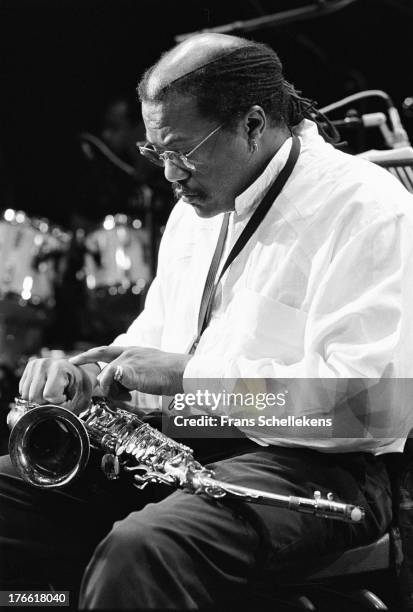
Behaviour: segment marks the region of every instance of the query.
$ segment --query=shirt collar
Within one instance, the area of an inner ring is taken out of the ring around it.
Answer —
[[[292,137],[289,137],[275,154],[259,177],[243,192],[235,199],[235,215],[242,215],[247,214],[253,210],[263,198],[273,182],[284,166],[288,158],[292,144]],[[301,138],[303,149],[310,143],[313,145],[325,145],[324,139],[318,134],[318,130],[315,122],[305,119],[293,128],[293,133]]]
[[[292,139],[290,136],[278,150],[257,179],[235,199],[235,211],[236,215],[243,215],[249,212],[256,207],[284,166],[288,158],[292,144]]]

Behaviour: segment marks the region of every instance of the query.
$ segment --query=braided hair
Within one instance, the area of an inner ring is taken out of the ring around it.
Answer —
[[[196,100],[199,110],[203,116],[213,118],[219,123],[225,123],[228,127],[235,126],[238,120],[254,105],[261,106],[269,118],[272,124],[293,127],[306,118],[316,121],[319,130],[326,139],[333,142],[337,140],[337,133],[326,117],[319,112],[315,102],[302,96],[284,77],[282,64],[276,52],[267,45],[239,38],[240,46],[220,54],[210,61],[171,81],[163,83],[152,96],[148,96],[148,82],[158,63],[148,69],[138,85],[137,92],[141,101],[161,101],[171,95],[193,96]]]

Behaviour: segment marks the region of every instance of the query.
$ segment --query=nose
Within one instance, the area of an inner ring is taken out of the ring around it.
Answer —
[[[165,163],[164,168],[164,175],[166,179],[170,182],[176,182],[180,181],[185,180],[190,176],[190,171],[180,167],[174,164],[171,160],[167,159],[164,163]]]

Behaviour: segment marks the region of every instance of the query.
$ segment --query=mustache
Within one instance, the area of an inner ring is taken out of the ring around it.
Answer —
[[[187,189],[186,190],[185,186],[180,183],[172,183],[172,188],[175,199],[178,200],[183,196],[187,194],[202,196],[203,195],[201,192]]]

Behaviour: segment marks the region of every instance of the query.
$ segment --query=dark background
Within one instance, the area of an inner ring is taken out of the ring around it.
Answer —
[[[0,0],[0,153],[3,158],[1,208],[12,206],[33,215],[44,215],[57,222],[65,224],[78,199],[80,187],[77,172],[78,143],[76,136],[81,130],[98,131],[105,105],[115,95],[132,93],[143,70],[174,43],[174,35],[303,6],[304,0],[117,0]],[[331,15],[271,29],[262,29],[246,33],[248,37],[269,43],[278,51],[285,64],[287,77],[308,95],[323,105],[365,88],[379,88],[389,92],[399,109],[405,97],[413,95],[413,1],[359,0],[348,7]],[[372,100],[363,108],[367,111],[384,110],[381,102]],[[403,115],[404,126],[412,133],[413,120]]]
[[[110,100],[119,95],[131,96],[142,72],[173,44],[175,35],[304,6],[307,0],[0,0],[0,210],[10,207],[23,210],[31,216],[44,216],[67,227],[72,223],[72,212],[85,204],[78,135],[82,131],[99,133],[105,108]],[[403,99],[413,95],[413,0],[358,0],[343,10],[325,17],[246,33],[247,37],[270,44],[284,61],[287,78],[322,106],[354,92],[369,88],[383,89],[390,94],[401,113],[403,124],[413,140],[413,117],[402,111]],[[122,305],[111,297],[102,301],[86,296],[83,282],[75,282],[76,263],[72,258],[65,280],[59,290],[55,310],[17,306],[12,300],[0,299],[0,355],[9,359],[0,363],[0,453],[6,452],[8,432],[5,421],[27,358],[44,347],[82,350],[79,341],[95,345],[109,342],[115,334],[110,326],[117,324],[124,329],[123,313],[132,320],[143,305],[139,297]],[[384,110],[382,101],[371,100],[358,106],[361,112]],[[33,347],[28,345],[27,332],[29,323],[37,334]],[[82,252],[74,250],[77,265],[82,266]],[[384,578],[381,587],[395,591]],[[378,140],[374,146],[385,146]],[[38,315],[45,317],[38,323]]]

